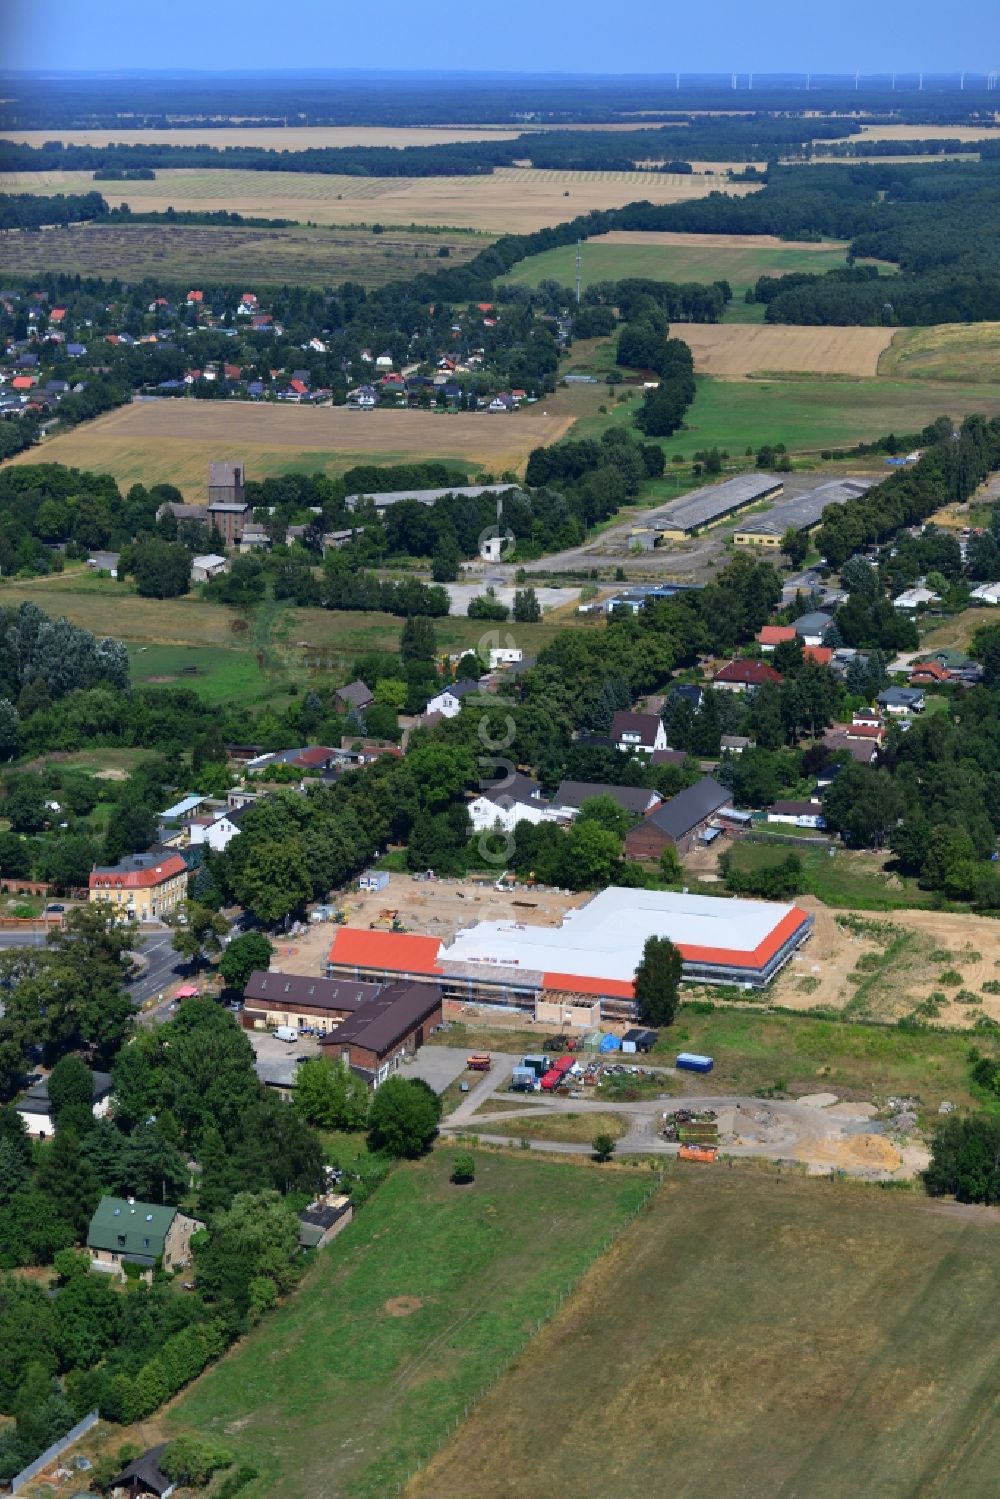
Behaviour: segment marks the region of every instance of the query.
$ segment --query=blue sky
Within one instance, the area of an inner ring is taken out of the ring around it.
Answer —
[[[839,0],[821,5],[805,0],[631,0],[617,7],[601,0],[433,0],[296,0],[288,7],[261,0],[0,0],[0,65],[34,69],[197,68],[207,70],[314,67],[592,72],[749,71],[947,70],[1000,68],[1000,3],[989,0]]]

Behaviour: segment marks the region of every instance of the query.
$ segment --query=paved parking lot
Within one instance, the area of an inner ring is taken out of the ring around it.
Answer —
[[[409,1078],[420,1077],[440,1094],[448,1085],[465,1072],[466,1051],[461,1048],[438,1046],[422,1047],[413,1060],[404,1063],[399,1075]]]

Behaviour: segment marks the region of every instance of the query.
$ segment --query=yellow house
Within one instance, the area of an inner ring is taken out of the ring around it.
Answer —
[[[114,906],[117,920],[137,922],[163,919],[173,913],[186,897],[188,868],[184,860],[178,853],[140,854],[128,857],[115,866],[94,869],[89,876],[89,899],[91,903],[105,901]]]

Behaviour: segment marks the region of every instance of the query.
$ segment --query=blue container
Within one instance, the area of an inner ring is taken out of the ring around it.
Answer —
[[[713,1070],[714,1064],[713,1058],[707,1056],[685,1052],[678,1054],[675,1066],[680,1070],[687,1070],[700,1073],[707,1073]]]

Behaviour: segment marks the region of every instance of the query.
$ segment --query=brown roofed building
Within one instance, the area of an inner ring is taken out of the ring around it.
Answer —
[[[749,689],[769,683],[780,684],[784,679],[773,667],[762,661],[752,659],[732,660],[717,672],[713,680],[716,687],[729,691],[743,692]]]
[[[390,984],[365,1003],[321,1042],[327,1053],[369,1076],[375,1087],[397,1069],[406,1054],[415,1054],[431,1030],[442,1022],[442,992],[436,983],[404,982]]]
[[[230,461],[211,462],[209,468],[208,489],[209,505],[224,503],[245,505],[245,470],[243,464]]]
[[[251,975],[244,992],[243,1026],[247,1029],[270,1029],[282,1026],[316,1030],[325,1036],[379,994],[380,985],[351,979],[329,979],[276,972],[255,971]]]
[[[623,753],[637,751],[649,754],[667,748],[667,734],[661,719],[657,715],[619,711],[614,714],[611,729],[611,739]]]
[[[705,778],[654,809],[625,836],[625,850],[629,857],[639,859],[657,859],[669,845],[677,848],[678,852],[689,851],[700,832],[704,833],[717,813],[730,802],[730,792],[710,776]]]

